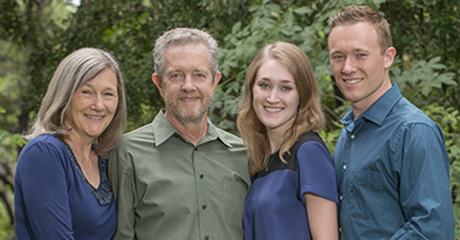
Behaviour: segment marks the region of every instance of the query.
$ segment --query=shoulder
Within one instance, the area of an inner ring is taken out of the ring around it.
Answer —
[[[57,136],[55,135],[48,134],[44,134],[35,138],[28,142],[24,148],[21,153],[28,153],[26,152],[32,151],[38,148],[42,151],[45,151],[45,148],[48,152],[52,149],[60,150],[64,150],[64,148],[57,138]]]
[[[223,142],[232,146],[232,148],[239,148],[244,147],[243,140],[239,137],[222,129],[215,127],[218,136]]]
[[[320,162],[324,161],[328,163],[332,163],[332,159],[330,154],[325,144],[319,134],[315,132],[308,132],[301,137],[294,145],[291,149],[291,153],[295,155],[299,162],[316,162],[316,161]]]
[[[310,131],[301,136],[299,140],[297,141],[302,143],[314,141],[320,143],[320,144],[324,144],[324,142],[322,138],[321,138],[317,132]]]
[[[31,171],[35,171],[40,168],[45,166],[53,169],[59,165],[64,166],[68,166],[70,157],[67,152],[65,148],[55,135],[43,134],[31,140],[24,148],[21,152],[19,156],[18,161],[17,170],[27,168]]]
[[[121,139],[118,147],[125,147],[142,142],[150,142],[154,141],[153,127],[152,123],[145,125],[129,132],[124,134]]]
[[[389,116],[390,117],[398,118],[404,125],[410,126],[416,124],[420,124],[432,127],[436,127],[437,125],[433,120],[428,117],[425,113],[410,102],[405,98],[403,97],[395,106],[392,110]]]
[[[319,135],[317,132],[310,131],[301,136],[299,140],[295,143],[291,149],[291,151],[295,151],[300,148],[306,145],[316,148],[320,148],[325,150],[328,151],[326,145],[323,140]]]
[[[301,144],[297,152],[297,157],[301,159],[304,158],[327,159],[330,160],[332,159],[330,153],[325,145],[317,141],[306,141]]]
[[[419,149],[423,146],[430,146],[430,148],[435,148],[444,145],[444,137],[441,129],[438,124],[431,119],[422,111],[415,106],[403,97],[395,106],[390,114],[387,118],[384,129],[387,129],[389,133],[393,132],[393,134],[388,134],[388,135],[392,142],[392,149],[398,149],[403,146],[406,147],[411,146],[411,144],[401,144],[401,142],[412,142],[412,145],[420,147]],[[441,145],[433,144],[436,142],[442,143]]]

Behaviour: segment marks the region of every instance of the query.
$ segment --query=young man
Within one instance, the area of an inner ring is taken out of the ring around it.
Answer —
[[[213,93],[221,77],[218,71],[217,42],[208,34],[197,29],[179,28],[166,32],[156,41],[154,50],[155,72],[151,78],[165,101],[166,109],[159,112],[152,123],[126,134],[110,160],[110,177],[118,207],[118,228],[114,239],[148,239],[163,240],[186,239],[190,240],[225,239],[244,239],[242,226],[244,202],[250,186],[247,156],[241,139],[214,126],[207,117],[208,107],[212,99]]]
[[[344,240],[353,239],[454,239],[454,223],[452,202],[449,181],[449,161],[441,128],[402,96],[398,87],[390,83],[389,70],[397,53],[392,44],[388,22],[377,12],[365,6],[349,6],[341,10],[330,22],[331,30],[328,41],[331,67],[337,85],[346,98],[350,101],[351,109],[342,119],[343,127],[333,157],[335,163],[339,197],[338,209],[340,238]]]

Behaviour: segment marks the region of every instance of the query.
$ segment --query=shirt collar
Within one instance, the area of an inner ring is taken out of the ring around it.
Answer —
[[[162,109],[154,119],[152,123],[153,127],[153,133],[155,137],[155,143],[157,147],[166,141],[172,136],[176,135],[180,136],[185,140],[182,136],[172,124],[167,119],[164,115],[164,111]],[[229,148],[233,147],[229,142],[225,140],[224,136],[222,135],[222,131],[213,125],[209,118],[207,118],[208,128],[206,135],[201,139],[198,145],[201,145],[214,140],[220,140],[223,144]]]
[[[393,84],[391,88],[386,92],[365,111],[358,119],[362,117],[363,118],[380,126],[382,125],[386,117],[389,113],[393,107],[402,97],[402,95],[397,84]],[[342,119],[341,121],[346,127],[355,120],[354,115],[351,108],[347,113]]]

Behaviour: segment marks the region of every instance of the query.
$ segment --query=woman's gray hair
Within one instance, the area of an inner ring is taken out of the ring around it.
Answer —
[[[109,53],[103,50],[94,48],[82,48],[75,51],[63,59],[58,66],[49,84],[48,88],[36,117],[36,119],[28,135],[24,136],[28,141],[42,134],[56,134],[61,137],[67,137],[69,132],[65,125],[65,120],[71,124],[74,121],[68,113],[72,98],[76,91],[86,83],[94,78],[105,69],[111,69],[116,76],[117,84],[118,105],[113,119],[101,135],[96,138],[97,147],[96,152],[99,156],[107,156],[111,150],[115,148],[119,142],[124,131],[126,119],[127,111],[125,96],[124,83],[119,66],[114,57]]]
[[[154,70],[159,76],[162,81],[164,70],[164,53],[168,46],[175,46],[189,44],[191,43],[196,44],[204,44],[207,48],[209,52],[210,56],[210,67],[213,80],[216,75],[218,70],[218,45],[215,39],[209,34],[201,30],[189,28],[176,28],[166,32],[156,40],[154,50],[153,48],[154,66]]]

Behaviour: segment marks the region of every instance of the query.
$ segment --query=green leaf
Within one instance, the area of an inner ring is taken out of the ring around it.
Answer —
[[[238,21],[237,23],[233,25],[232,30],[232,34],[235,35],[240,31],[241,25],[241,21]]]
[[[313,13],[313,10],[308,7],[304,6],[306,7],[302,7],[294,9],[293,12],[297,13],[298,14],[309,14]]]

